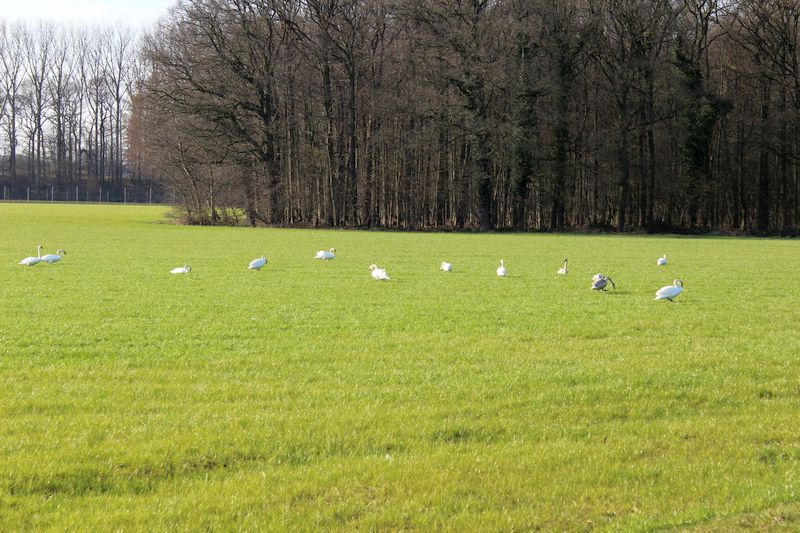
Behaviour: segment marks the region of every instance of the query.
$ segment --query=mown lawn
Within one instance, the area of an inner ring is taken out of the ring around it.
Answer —
[[[800,521],[800,240],[510,234],[448,234],[183,227],[167,223],[163,207],[0,204],[0,529],[382,529],[513,530],[799,529]],[[18,266],[40,244],[69,252],[58,265]],[[678,277],[687,287],[675,303],[652,301],[655,291]],[[604,294],[588,290],[595,272],[610,274],[619,288]],[[388,269],[391,282],[374,282],[366,268],[373,262]],[[339,256],[332,262],[312,261],[315,251],[335,247]],[[246,270],[249,261],[266,253],[270,263],[260,272]],[[194,269],[188,276],[172,276],[167,271],[188,262]],[[502,257],[511,275],[503,280],[493,274]],[[555,275],[565,256],[571,260],[568,277]],[[450,275],[437,271],[444,259],[455,264]],[[666,252],[670,265],[656,268],[656,258]]]

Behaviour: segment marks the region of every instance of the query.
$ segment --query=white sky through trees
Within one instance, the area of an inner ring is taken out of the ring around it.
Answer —
[[[77,24],[103,24],[120,22],[134,28],[142,28],[150,25],[168,12],[168,8],[175,4],[177,0],[0,0],[0,18],[8,22],[23,20],[27,21],[48,20],[56,23]]]

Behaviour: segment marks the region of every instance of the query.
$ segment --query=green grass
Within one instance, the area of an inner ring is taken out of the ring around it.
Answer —
[[[795,240],[506,234],[485,235],[183,227],[163,223],[163,208],[4,204],[0,206],[0,519],[3,530],[56,529],[388,529],[703,530],[800,528],[800,242]],[[16,264],[39,244],[69,252],[61,263],[27,268]],[[675,303],[651,301],[656,290],[676,277],[684,279],[686,290]],[[619,290],[600,293],[589,290],[593,273],[610,274]],[[373,262],[388,269],[392,282],[374,282],[366,268]],[[263,253],[271,260],[262,272],[246,271],[247,262]],[[316,250],[337,247],[335,262],[312,261]],[[194,267],[189,276],[172,276],[167,271],[188,262]],[[507,260],[509,279],[494,276],[499,258]],[[565,256],[571,260],[567,278],[555,274]],[[444,258],[455,265],[452,275],[437,271]],[[671,261],[666,268],[654,266],[664,252]]]

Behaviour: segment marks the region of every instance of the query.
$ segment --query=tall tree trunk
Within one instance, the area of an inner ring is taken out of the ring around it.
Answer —
[[[348,181],[347,204],[346,210],[349,215],[349,224],[356,225],[360,224],[359,215],[358,177],[357,174],[357,100],[357,72],[354,58],[349,58],[347,67],[348,75],[348,122],[347,126],[348,130]]]
[[[327,172],[325,201],[327,208],[325,209],[327,226],[338,226],[338,219],[335,200],[336,194],[336,184],[338,181],[338,174],[335,153],[333,144],[334,128],[333,106],[332,95],[330,64],[327,56],[323,59],[322,72],[322,81],[323,103],[325,111],[326,121],[325,141],[327,158]]]
[[[556,122],[554,134],[554,149],[555,155],[550,227],[556,229],[563,228],[565,221],[565,188],[567,177],[567,166],[568,152],[571,81],[568,76],[561,75],[560,80],[559,94],[557,99]]]
[[[626,225],[626,217],[629,200],[630,168],[630,160],[629,147],[630,143],[626,125],[625,127],[621,127],[618,133],[617,160],[619,167],[618,196],[617,200],[618,206],[618,218],[617,231],[624,232]]]
[[[491,161],[489,157],[489,135],[485,125],[483,119],[479,119],[479,125],[477,130],[473,135],[473,145],[472,149],[474,160],[474,168],[477,173],[477,179],[479,207],[479,224],[482,231],[492,230],[493,226],[492,211],[492,176]]]
[[[765,232],[769,229],[770,209],[770,171],[769,160],[771,128],[770,119],[770,106],[771,84],[770,80],[764,75],[761,85],[761,95],[762,99],[760,113],[761,124],[760,129],[759,173],[758,178],[757,211],[757,230],[760,232]]]
[[[781,190],[780,198],[781,212],[781,229],[785,231],[789,226],[789,209],[790,201],[789,178],[789,144],[788,121],[788,97],[786,85],[782,84],[780,94],[780,154]]]

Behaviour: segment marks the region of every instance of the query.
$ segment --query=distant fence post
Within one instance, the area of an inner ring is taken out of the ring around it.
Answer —
[[[4,187],[3,198],[5,202],[7,199],[7,190],[5,185]]]
[[[124,193],[124,204],[127,204],[127,188],[125,187],[123,187]]]
[[[75,188],[75,202],[78,203],[79,197],[79,188],[77,185]]]
[[[27,201],[30,202],[30,186],[28,186],[27,189]]]
[[[99,187],[99,203],[102,203],[102,187]]]
[[[55,202],[54,201],[54,186],[51,186],[51,203]]]

